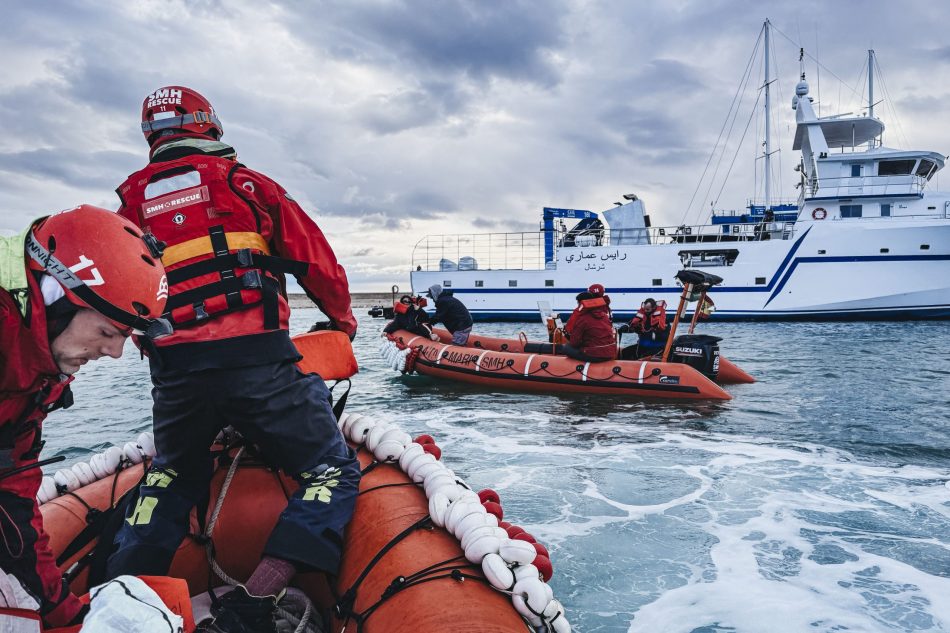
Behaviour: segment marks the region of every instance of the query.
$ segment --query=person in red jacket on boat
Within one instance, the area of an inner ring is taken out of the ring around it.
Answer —
[[[4,539],[0,551],[0,576],[4,576],[0,606],[30,608],[39,612],[46,626],[55,627],[78,623],[82,618],[82,604],[69,590],[51,552],[36,498],[42,475],[37,459],[44,443],[41,438],[43,422],[49,412],[72,405],[70,382],[83,364],[106,356],[120,358],[126,338],[133,330],[155,336],[167,331],[157,319],[163,313],[168,288],[157,245],[129,222],[104,209],[82,206],[34,221],[24,234],[0,239],[0,433],[0,531]]]
[[[667,341],[669,332],[665,311],[665,304],[660,304],[652,298],[648,298],[641,304],[641,308],[630,322],[617,329],[618,333],[637,332],[639,339],[637,344],[625,347],[621,352],[621,359],[634,359],[646,357],[663,351]]]
[[[285,274],[293,274],[310,299],[330,318],[325,328],[341,330],[353,340],[356,330],[346,274],[318,226],[277,182],[238,163],[235,149],[221,141],[223,126],[207,98],[184,86],[168,86],[148,95],[142,106],[142,131],[150,147],[149,164],[129,177],[116,189],[121,201],[120,214],[167,244],[163,257],[170,290],[166,313],[175,328],[171,336],[146,346],[153,380],[153,423],[157,457],[116,538],[117,548],[108,562],[108,574],[165,574],[188,528],[191,509],[206,502],[212,469],[209,447],[221,429],[232,424],[271,466],[281,468],[300,483],[266,543],[263,559],[244,584],[217,601],[211,631],[273,631],[277,597],[298,570],[336,572],[342,555],[343,532],[354,511],[360,473],[355,456],[338,430],[328,389],[319,375],[300,373],[295,364],[301,357],[288,334],[289,306],[283,291]]]
[[[587,362],[600,362],[616,359],[616,333],[613,327],[609,305],[609,298],[601,284],[593,284],[588,291],[577,295],[578,304],[565,327],[565,332],[570,341],[560,348],[567,356]]]

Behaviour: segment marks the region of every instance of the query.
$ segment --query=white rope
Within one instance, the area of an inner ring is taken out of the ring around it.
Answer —
[[[242,447],[236,454],[225,478],[203,536],[207,539],[206,546],[206,550],[210,566],[213,572],[222,580],[226,583],[235,586],[243,583],[241,583],[226,573],[218,564],[214,557],[214,552],[212,539],[212,533],[240,461],[245,449]]]

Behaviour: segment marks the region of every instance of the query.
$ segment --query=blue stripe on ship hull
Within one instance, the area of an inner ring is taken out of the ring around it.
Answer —
[[[811,311],[772,310],[768,311],[740,311],[718,310],[713,313],[711,320],[718,321],[855,321],[910,319],[950,319],[950,304],[936,306],[912,306],[900,308]],[[537,310],[523,310],[519,309],[503,310],[470,310],[475,321],[510,321],[517,322],[538,320],[539,314]],[[635,313],[631,311],[619,311],[612,313],[616,321],[630,320]]]

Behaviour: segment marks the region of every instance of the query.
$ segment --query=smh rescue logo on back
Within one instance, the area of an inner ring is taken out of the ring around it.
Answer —
[[[147,97],[147,108],[151,108],[163,105],[181,105],[182,101],[182,91],[178,89],[173,89],[166,88],[157,90]]]

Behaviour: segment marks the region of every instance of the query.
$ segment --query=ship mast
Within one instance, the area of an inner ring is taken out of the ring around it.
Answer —
[[[873,93],[874,87],[874,59],[875,57],[873,49],[868,49],[868,117],[873,118],[874,114],[874,97]],[[872,148],[876,145],[873,138],[868,144]]]
[[[770,204],[770,164],[771,156],[770,133],[770,73],[769,69],[770,57],[770,21],[767,19],[764,26],[764,97],[765,119],[764,164],[764,211],[768,211]]]

